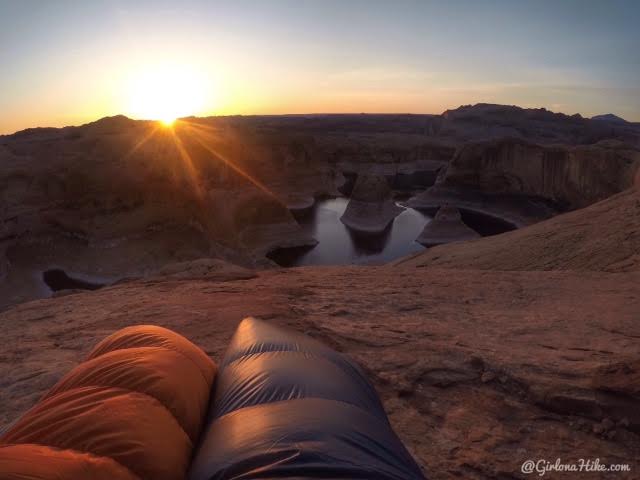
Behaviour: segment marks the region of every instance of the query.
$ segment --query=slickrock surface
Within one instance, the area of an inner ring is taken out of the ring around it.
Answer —
[[[426,225],[416,240],[418,242],[427,246],[433,246],[447,243],[477,239],[481,237],[479,234],[465,224],[462,220],[459,210],[451,206],[445,205],[440,208],[433,220]]]
[[[37,401],[51,385],[78,362],[101,337],[129,324],[152,323],[175,329],[203,347],[215,359],[220,360],[236,323],[245,316],[252,315],[306,332],[352,356],[368,371],[383,399],[394,428],[433,479],[528,478],[519,471],[524,460],[598,458],[605,463],[631,463],[632,472],[615,478],[637,478],[640,454],[640,349],[640,273],[502,272],[399,267],[331,267],[265,271],[244,280],[151,279],[16,306],[0,315],[0,335],[4,342],[0,357],[0,426],[6,426]],[[610,474],[595,474],[579,478],[612,478]]]

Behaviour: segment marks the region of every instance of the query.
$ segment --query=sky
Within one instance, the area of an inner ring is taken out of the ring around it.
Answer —
[[[632,121],[640,121],[640,0],[529,0],[416,1],[339,0],[129,1],[0,0],[0,133],[10,133],[27,127],[75,125],[118,113],[135,118],[198,115],[306,113],[436,113],[465,104],[484,102],[537,107],[586,116],[611,112]]]

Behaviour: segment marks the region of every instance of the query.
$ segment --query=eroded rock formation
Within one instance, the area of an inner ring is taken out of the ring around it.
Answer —
[[[407,203],[411,208],[434,209],[446,203],[500,218],[519,227],[532,224],[563,211],[584,207],[635,185],[640,168],[640,151],[617,141],[603,141],[593,145],[577,146],[543,146],[516,139],[506,139],[466,144],[460,148],[435,185],[424,192],[411,198]]]
[[[633,186],[635,173],[640,167],[640,152],[620,142],[609,141],[587,146],[540,146],[520,140],[501,140],[463,146],[453,158],[444,175],[442,185],[454,187],[475,189],[487,194],[511,194],[543,198],[566,209],[574,209],[586,206]]]
[[[381,233],[389,226],[396,216],[402,212],[402,208],[396,205],[392,192],[385,177],[378,175],[360,175],[357,179],[347,207],[340,219],[343,223],[356,232],[371,233]]]
[[[420,243],[428,247],[447,243],[471,240],[480,238],[480,235],[463,222],[460,213],[458,209],[449,205],[445,205],[440,208],[432,221],[427,224],[416,240]]]
[[[468,244],[464,243],[439,246],[407,259],[398,260],[398,264],[406,265],[469,269],[498,270],[589,270],[615,272],[640,271],[640,189],[632,188],[586,208],[567,213],[522,229],[478,240]]]

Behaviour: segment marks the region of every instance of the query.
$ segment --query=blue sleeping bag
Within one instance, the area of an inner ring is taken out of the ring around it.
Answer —
[[[425,479],[420,469],[392,430],[377,394],[361,369],[341,354],[306,336],[249,317],[240,323],[220,367],[210,405],[210,416],[190,471],[189,480],[302,479],[359,479],[402,480]]]

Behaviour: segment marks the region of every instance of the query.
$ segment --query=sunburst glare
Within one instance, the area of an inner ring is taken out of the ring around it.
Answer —
[[[177,118],[193,115],[203,114],[206,107],[210,105],[214,86],[202,73],[181,65],[163,65],[142,68],[130,77],[128,88],[129,100],[129,114],[132,118],[157,120],[166,126],[172,126]]]

